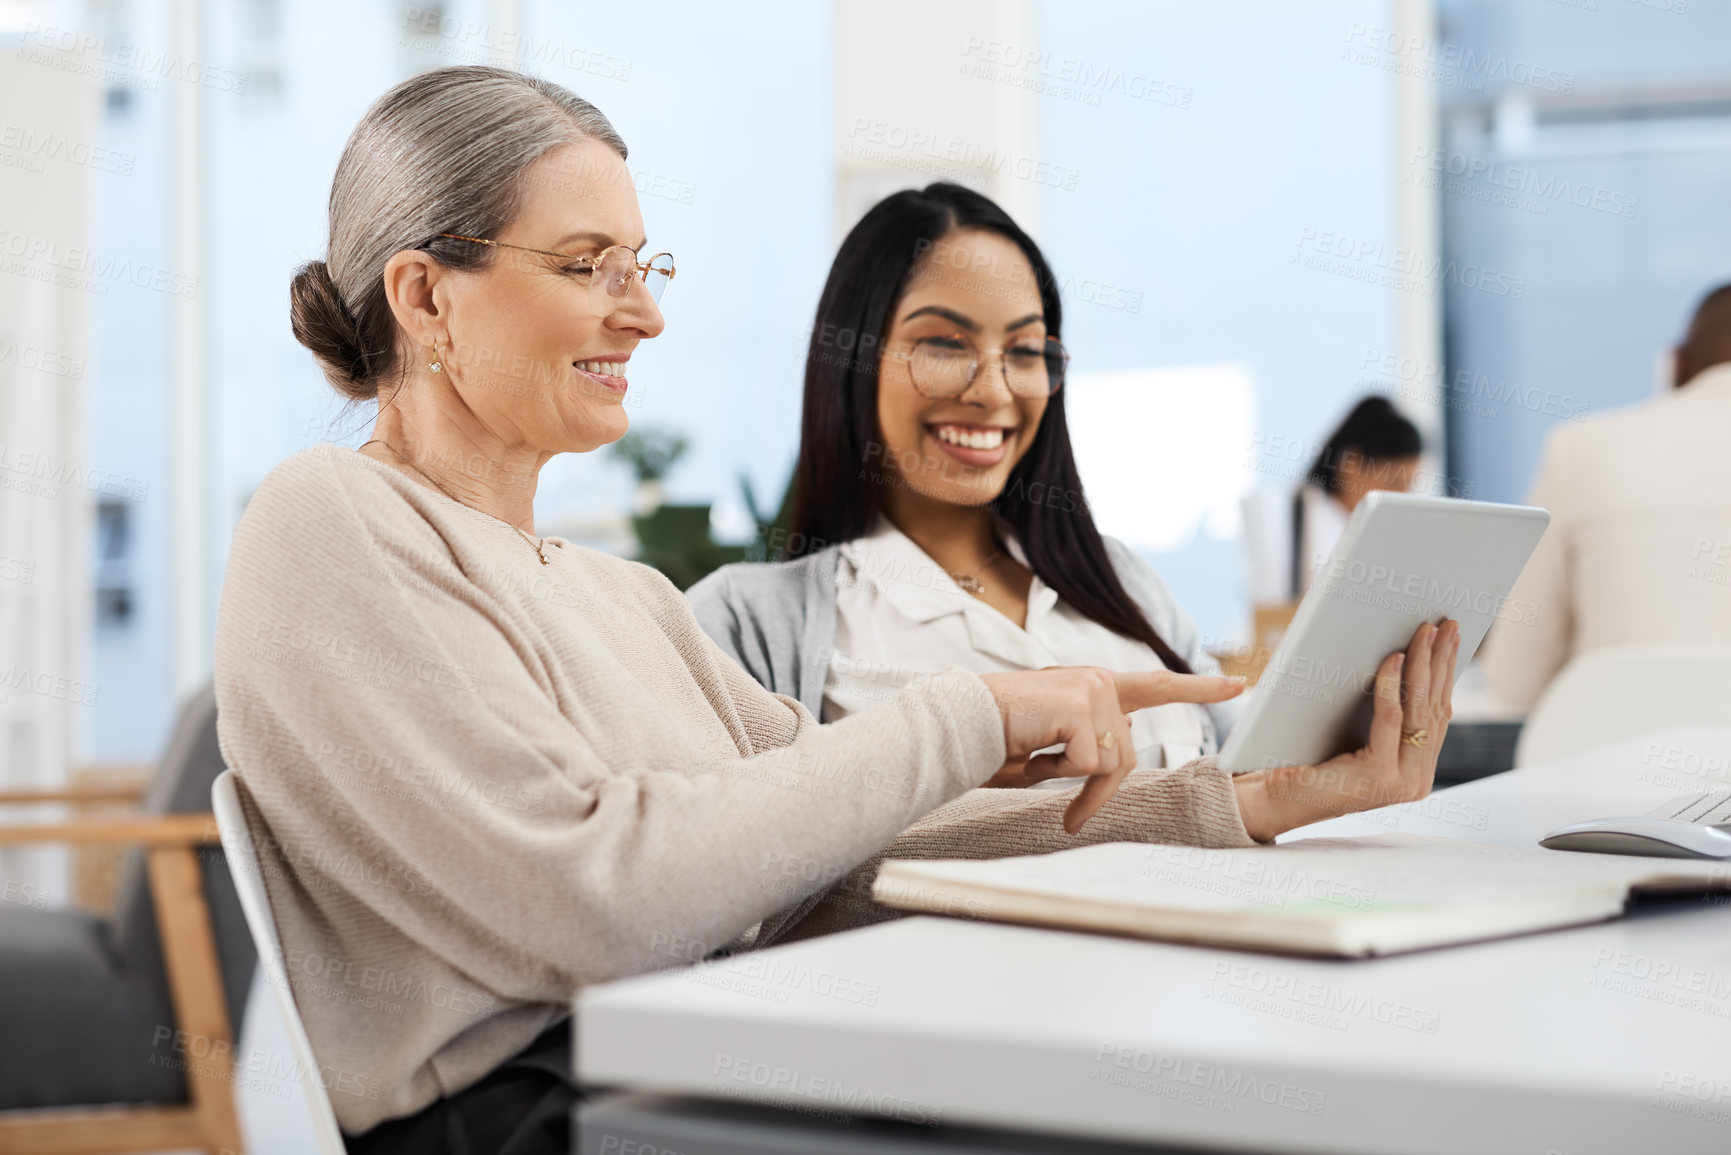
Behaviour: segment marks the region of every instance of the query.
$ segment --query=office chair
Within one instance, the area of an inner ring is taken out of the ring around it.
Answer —
[[[1570,661],[1549,684],[1525,720],[1516,749],[1513,765],[1520,767],[1549,762],[1677,724],[1708,723],[1731,725],[1731,645],[1665,645],[1610,647],[1587,652]]]
[[[317,1074],[320,1069],[298,1012],[283,964],[284,957],[258,862],[256,850],[241,803],[239,781],[232,772],[225,770],[212,785],[213,809],[246,922],[251,931],[265,979],[273,991],[294,1053],[297,1069],[312,1075],[303,1081],[321,1155],[345,1155],[345,1147],[326,1089]]]

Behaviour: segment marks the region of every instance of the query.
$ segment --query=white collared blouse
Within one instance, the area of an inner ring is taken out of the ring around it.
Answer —
[[[967,593],[907,535],[881,517],[875,531],[841,545],[836,568],[837,601],[834,643],[824,683],[821,719],[825,724],[889,700],[913,677],[955,665],[977,674],[1039,669],[1048,666],[1092,665],[1123,672],[1166,668],[1152,648],[1092,621],[1067,604],[1035,574],[1029,588],[1026,624],[1020,627],[994,607]],[[1130,716],[1138,768],[1175,768],[1214,750],[1203,708],[1181,702],[1138,711]],[[1025,567],[1028,563],[1018,541],[1006,539],[1006,551]]]

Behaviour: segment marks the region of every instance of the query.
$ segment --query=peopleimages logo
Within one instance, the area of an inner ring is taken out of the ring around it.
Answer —
[[[634,61],[603,52],[529,33],[450,15],[443,6],[409,7],[404,11],[404,45],[425,52],[449,56],[478,56],[487,52],[508,55],[525,65],[553,65],[605,79],[629,81]]]
[[[44,482],[42,496],[57,496],[59,486],[70,485],[107,496],[142,501],[148,494],[148,483],[98,469],[81,466],[76,463],[41,452],[21,450],[0,441],[0,474],[14,474],[21,478]],[[0,476],[0,485],[9,480]]]
[[[964,139],[857,116],[851,121],[847,154],[870,160],[877,160],[899,167],[915,167],[903,162],[911,160],[924,164],[953,165],[970,171],[992,175],[1005,175],[1043,185],[1068,190],[1076,189],[1079,173],[1077,169],[1029,156],[986,147]]]
[[[136,161],[136,154],[116,150],[67,137],[59,133],[39,130],[8,121],[0,125],[0,148],[37,160],[54,160],[122,175],[131,175]]]
[[[1367,386],[1426,404],[1440,403],[1450,408],[1479,416],[1495,417],[1498,405],[1513,405],[1532,412],[1574,421],[1585,420],[1590,410],[1591,400],[1575,395],[1532,387],[1464,367],[1446,373],[1441,364],[1367,349],[1361,359],[1360,368],[1393,380],[1388,382],[1368,381]]]
[[[1415,148],[1411,164],[1419,169],[1455,177],[1534,198],[1541,215],[1548,203],[1566,203],[1576,207],[1633,219],[1637,213],[1640,199],[1603,187],[1541,172],[1529,166],[1511,164],[1506,161],[1421,145]],[[1448,190],[1470,195],[1464,189],[1452,188]],[[1527,207],[1513,201],[1510,207]]]
[[[1576,76],[1497,53],[1484,52],[1456,43],[1439,43],[1435,36],[1353,23],[1347,37],[1347,54],[1357,51],[1372,55],[1368,58],[1353,57],[1358,63],[1381,63],[1385,68],[1481,92],[1489,84],[1511,85],[1564,94],[1575,92]],[[1380,55],[1386,59],[1376,62],[1373,55]]]
[[[58,675],[18,663],[14,663],[0,670],[0,703],[9,702],[14,692],[31,693],[64,701],[70,704],[95,706],[99,689],[97,685],[63,675]]]
[[[92,249],[78,246],[62,246],[58,241],[21,234],[0,229],[0,255],[30,264],[39,263],[65,272],[93,278],[96,287],[108,282],[122,283],[188,298],[197,298],[199,278],[186,276],[173,270],[103,254]],[[25,268],[14,269],[8,266],[7,272],[26,272]],[[73,285],[84,289],[91,286]]]
[[[969,37],[963,53],[963,73],[1050,96],[1093,105],[1102,104],[1102,95],[1114,95],[1180,109],[1188,109],[1194,92],[1190,87],[1160,80],[1147,75],[1092,63],[1083,59],[1030,50],[1009,42]]]
[[[1359,1018],[1419,1033],[1436,1035],[1440,1024],[1440,1013],[1398,1000],[1346,988],[1330,982],[1301,978],[1245,963],[1220,961],[1214,964],[1210,982],[1282,1002],[1288,1002],[1317,1010],[1336,1019]]]
[[[1090,1080],[1174,1098],[1194,1087],[1206,1094],[1191,1101],[1225,1112],[1234,1112],[1239,1103],[1250,1102],[1316,1116],[1325,1113],[1328,1098],[1323,1092],[1211,1063],[1198,1062],[1136,1046],[1103,1043],[1099,1046]]]
[[[154,90],[159,79],[172,79],[241,95],[247,90],[248,74],[139,44],[116,40],[66,28],[29,22],[23,26],[22,39],[29,48],[62,54],[59,58],[33,59],[35,63],[100,77],[114,83]]]
[[[1412,250],[1377,241],[1307,226],[1301,229],[1292,263],[1318,270],[1430,296],[1439,281],[1494,295],[1518,300],[1524,298],[1526,279],[1469,262],[1464,263],[1433,257],[1422,257]]]
[[[717,1054],[710,1074],[718,1087],[728,1087],[730,1098],[739,1098],[736,1088],[751,1088],[763,1093],[767,1101],[796,1106],[807,1105],[838,1109],[848,1115],[867,1114],[889,1117],[908,1123],[936,1127],[941,1123],[941,1109],[893,1093],[880,1091],[832,1077],[806,1072],[740,1056]]]
[[[57,376],[81,379],[86,371],[86,359],[29,344],[21,344],[15,340],[0,338],[0,364],[13,363],[25,369]]]

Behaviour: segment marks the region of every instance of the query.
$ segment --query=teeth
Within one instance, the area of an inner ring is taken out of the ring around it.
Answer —
[[[1002,444],[1005,430],[998,428],[982,430],[967,430],[953,425],[939,425],[934,427],[934,433],[940,439],[948,443],[979,450],[988,450],[997,448]]]
[[[627,362],[618,362],[588,361],[573,363],[581,370],[598,375],[620,378],[624,378]]]

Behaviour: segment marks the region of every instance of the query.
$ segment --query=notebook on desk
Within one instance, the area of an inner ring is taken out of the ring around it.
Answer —
[[[872,890],[876,901],[898,909],[1314,956],[1369,957],[1599,922],[1621,915],[1632,894],[1731,889],[1731,864],[1689,860],[1558,854],[1538,847],[1512,847],[1414,835],[1394,834],[1365,837],[1304,839],[1282,845],[1228,850],[1112,842],[1044,855],[994,860],[892,860],[883,864]]]

